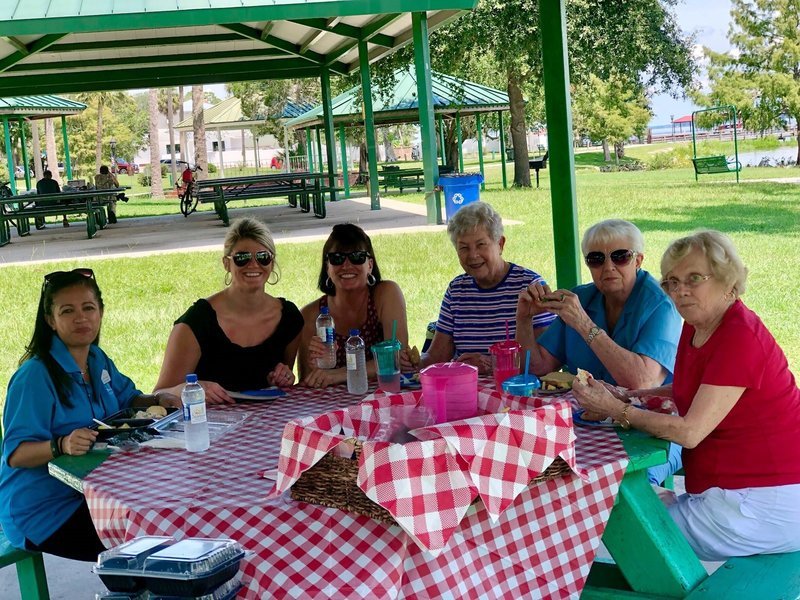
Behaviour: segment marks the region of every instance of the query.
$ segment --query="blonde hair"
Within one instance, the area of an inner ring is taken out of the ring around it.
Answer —
[[[629,249],[639,254],[644,253],[644,239],[640,230],[632,223],[628,221],[620,219],[609,219],[597,223],[588,228],[584,234],[581,245],[581,249],[584,256],[588,253],[590,247],[596,244],[603,245],[616,240],[626,240],[631,243]]]
[[[275,284],[280,278],[280,270],[277,261],[276,249],[274,241],[269,228],[261,221],[255,218],[249,217],[245,217],[236,220],[231,223],[230,228],[224,240],[223,249],[223,257],[228,257],[232,252],[234,246],[240,241],[246,239],[253,240],[266,248],[273,258],[273,272],[276,277]]]
[[[748,270],[744,265],[731,239],[723,233],[713,230],[702,230],[672,242],[664,253],[661,262],[661,272],[663,278],[694,249],[699,250],[708,260],[711,272],[715,279],[730,287],[737,298],[745,293]]]

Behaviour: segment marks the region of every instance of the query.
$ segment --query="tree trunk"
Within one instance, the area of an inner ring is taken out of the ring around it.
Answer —
[[[359,148],[359,173],[355,184],[363,185],[367,184],[369,172],[368,165],[368,151],[366,143],[362,142]]]
[[[102,157],[103,119],[103,102],[102,95],[98,95],[97,110],[97,121],[96,144],[95,169],[94,173],[99,173],[99,170],[102,163]]]
[[[385,162],[392,163],[397,162],[397,158],[390,140],[388,133],[387,128],[382,128],[382,133],[384,149],[384,153],[386,158]]]
[[[47,118],[45,122],[46,148],[46,155],[47,169],[51,171],[53,179],[60,183],[61,179],[58,168],[58,163],[55,138],[55,126],[52,118]]]
[[[608,142],[605,138],[602,143],[603,152],[604,156],[604,161],[606,162],[610,162],[611,158],[609,146]]]
[[[187,136],[186,131],[182,130],[179,135],[180,153],[180,158],[183,160],[187,160],[188,155],[187,140]],[[184,108],[184,90],[183,86],[179,86],[178,90],[179,100],[178,112],[179,118],[179,122],[181,122],[185,119]]]
[[[625,145],[623,141],[619,141],[621,142],[615,142],[614,146],[617,159],[620,159],[625,157]]]
[[[796,165],[800,167],[800,115],[795,117],[797,125],[796,126],[795,138],[797,142],[797,150]]]
[[[37,182],[43,177],[42,155],[41,150],[41,143],[38,124],[38,120],[31,120],[31,130],[33,161],[35,178]]]
[[[456,172],[458,169],[458,148],[456,126],[455,120],[449,120],[445,128],[445,154],[444,154],[446,165],[453,168]]]
[[[160,144],[159,140],[158,119],[159,115],[158,104],[158,91],[154,88],[149,89],[149,148],[150,154],[151,196],[155,199],[164,199],[163,186],[161,176],[161,167],[159,157],[159,152]]]
[[[167,110],[168,130],[170,149],[171,166],[170,167],[173,183],[178,182],[177,166],[176,162],[175,145],[174,119],[173,100],[173,88],[169,88],[167,98]]]
[[[197,172],[197,179],[205,179],[208,171],[207,148],[205,133],[203,104],[204,100],[203,85],[197,86],[192,86],[192,109],[193,121],[194,143],[194,162],[203,170]]]
[[[521,88],[521,83],[514,74],[509,73],[508,91],[511,117],[511,136],[514,149],[514,187],[531,187],[531,181],[528,154],[527,135],[525,120],[525,103]]]

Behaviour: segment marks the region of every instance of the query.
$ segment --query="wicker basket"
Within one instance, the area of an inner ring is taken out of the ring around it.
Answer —
[[[352,458],[345,458],[329,453],[311,468],[304,472],[291,488],[290,495],[295,500],[335,508],[371,518],[389,524],[396,524],[395,519],[387,510],[369,499],[357,485],[358,459],[361,449],[361,443],[356,441]],[[531,480],[531,484],[537,483],[571,474],[572,470],[561,457],[557,457],[545,471]]]

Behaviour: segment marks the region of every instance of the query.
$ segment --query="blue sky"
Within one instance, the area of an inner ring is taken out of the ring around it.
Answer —
[[[724,52],[731,48],[727,38],[728,27],[730,22],[730,0],[682,0],[675,8],[678,23],[682,30],[689,33],[695,33],[696,43],[710,48],[716,51]],[[689,114],[697,107],[688,100],[675,99],[667,95],[658,95],[652,98],[652,107],[654,115],[650,125],[665,125],[670,123],[670,115],[677,117]]]

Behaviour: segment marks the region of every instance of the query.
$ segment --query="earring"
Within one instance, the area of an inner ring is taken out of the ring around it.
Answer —
[[[231,285],[232,281],[232,274],[230,271],[226,271],[224,278],[224,283],[226,287]]]
[[[367,276],[367,280],[368,286],[372,287],[373,286],[377,283],[377,281],[374,275],[370,272]]]
[[[327,290],[331,290],[335,289],[335,288],[329,276],[326,280],[325,285],[325,286]]]

